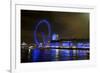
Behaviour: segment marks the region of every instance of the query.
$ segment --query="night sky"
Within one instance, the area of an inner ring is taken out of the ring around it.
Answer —
[[[48,20],[51,25],[52,34],[55,33],[59,35],[59,39],[89,39],[89,13],[83,13],[67,12],[56,12],[46,11],[42,11],[26,10],[21,10],[21,42],[32,43],[34,43],[34,33],[33,35],[36,26],[39,21],[44,19]],[[40,26],[39,31],[37,32],[45,31],[46,35],[48,34],[47,28],[46,27],[48,26]],[[38,34],[38,35],[40,38],[41,40],[41,34]]]

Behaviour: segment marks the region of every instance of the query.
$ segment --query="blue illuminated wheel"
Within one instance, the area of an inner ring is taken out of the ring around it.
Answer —
[[[50,39],[50,36],[51,36],[51,26],[50,26],[50,23],[47,20],[44,19],[44,20],[41,20],[37,23],[37,26],[35,27],[35,31],[34,31],[34,40],[37,46],[39,46],[41,42],[40,40],[42,40],[42,42],[45,46]],[[40,36],[42,37],[42,39],[40,39]],[[43,29],[45,29],[45,31],[43,31]],[[42,31],[41,28],[42,28]],[[43,27],[43,28],[42,27]]]

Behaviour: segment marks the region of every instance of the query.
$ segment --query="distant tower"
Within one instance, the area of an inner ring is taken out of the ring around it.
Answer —
[[[59,35],[57,34],[53,34],[52,36],[52,40],[59,40]]]

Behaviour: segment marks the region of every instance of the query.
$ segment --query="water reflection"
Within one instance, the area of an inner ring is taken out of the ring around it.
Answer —
[[[32,62],[39,62],[52,61],[61,61],[74,60],[82,60],[89,59],[89,54],[88,50],[73,50],[59,49],[45,49],[41,48],[43,49],[37,48],[35,49],[33,49],[32,52]]]

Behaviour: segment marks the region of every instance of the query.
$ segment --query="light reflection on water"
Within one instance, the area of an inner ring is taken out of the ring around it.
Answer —
[[[32,52],[32,60],[33,62],[37,62],[50,61],[61,61],[74,60],[80,60],[89,59],[89,52],[86,50],[73,50],[59,49],[41,49],[35,48],[37,49],[33,49]]]

